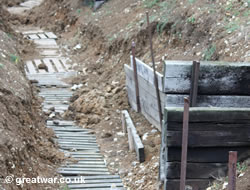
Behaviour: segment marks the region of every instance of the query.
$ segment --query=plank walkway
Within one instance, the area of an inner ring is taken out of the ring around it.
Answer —
[[[111,189],[111,186],[115,186],[117,190],[124,189],[122,181],[118,175],[112,175],[107,168],[105,160],[100,152],[99,146],[96,141],[96,137],[91,130],[82,128],[78,126],[73,121],[54,120],[52,119],[47,121],[47,127],[53,129],[57,138],[55,140],[58,144],[61,151],[65,153],[65,155],[71,159],[65,163],[57,170],[59,174],[63,175],[65,177],[75,179],[68,184],[69,189],[80,190],[85,190],[89,189],[94,190],[100,190]],[[43,111],[47,112],[52,109],[54,110],[53,114],[62,114],[68,109],[70,97],[74,94],[70,89],[71,86],[63,81],[65,78],[76,75],[75,71],[69,69],[70,67],[65,58],[59,57],[49,57],[50,51],[46,57],[46,58],[27,61],[25,67],[26,74],[29,79],[37,81],[36,85],[40,88],[39,96],[44,97],[43,106]],[[43,48],[45,53],[47,49],[52,49],[58,46],[56,42],[57,36],[51,32],[45,32],[41,30],[33,30],[22,32],[27,38],[36,42],[38,49]],[[39,69],[39,64],[44,64],[47,66],[47,70]],[[78,179],[83,176],[85,180],[85,183],[78,183]]]
[[[99,146],[96,141],[96,138],[93,131],[77,126],[74,121],[56,120],[52,117],[58,114],[63,114],[69,107],[70,98],[73,94],[70,88],[72,86],[63,81],[65,79],[74,76],[78,73],[70,69],[69,59],[62,56],[60,49],[56,41],[57,37],[54,33],[35,28],[31,28],[33,29],[17,31],[22,33],[24,37],[34,42],[42,58],[27,61],[25,65],[25,71],[27,76],[40,90],[39,96],[44,98],[42,105],[45,112],[53,110],[52,114],[50,116],[51,119],[47,121],[47,127],[54,130],[56,138],[54,139],[58,144],[60,149],[69,159],[56,171],[63,176],[72,179],[67,185],[69,189],[76,190],[111,190],[109,189],[121,190],[125,189],[119,175],[112,175],[107,168],[105,160],[100,152]],[[8,11],[13,14],[23,14],[25,11],[41,4],[44,0],[28,0],[18,6],[18,7],[9,8]],[[84,183],[80,183],[80,179],[84,179]]]
[[[124,189],[122,181],[118,175],[112,175],[107,168],[105,160],[100,152],[99,145],[97,144],[95,135],[91,130],[82,128],[76,125],[74,121],[54,120],[53,117],[47,121],[47,127],[53,129],[57,138],[53,139],[58,143],[60,149],[64,154],[71,159],[62,165],[57,171],[60,174],[65,177],[74,179],[68,185],[69,189],[80,190],[109,190],[114,186],[118,190]],[[53,56],[51,56],[51,49],[60,49],[56,42],[57,36],[51,32],[45,32],[41,30],[31,30],[22,32],[27,38],[34,41],[38,49],[42,51],[45,57],[42,59],[38,59],[27,61],[25,67],[26,76],[31,80],[36,81],[36,85],[40,88],[39,96],[43,97],[44,99],[42,106],[44,111],[54,110],[53,115],[64,113],[69,107],[70,97],[74,94],[70,89],[71,86],[62,80],[66,78],[77,74],[75,71],[71,70],[66,58],[61,57],[55,50]],[[48,69],[39,69],[40,64],[46,65]],[[77,183],[81,180],[78,180],[83,176],[85,183]]]

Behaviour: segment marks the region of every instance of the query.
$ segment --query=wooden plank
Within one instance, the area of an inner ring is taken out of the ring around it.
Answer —
[[[47,73],[47,71],[43,69],[39,69],[38,66],[42,63],[40,59],[35,59],[34,62],[36,66],[38,69],[39,73]]]
[[[195,108],[190,108],[190,122],[207,122],[228,123],[239,123],[237,124],[244,123],[249,123],[250,121],[250,108],[227,108],[207,107],[197,107]],[[176,108],[166,107],[165,112],[165,118],[167,118],[167,122],[180,122],[183,116],[183,108]]]
[[[52,60],[58,71],[59,72],[66,72],[61,63],[57,58],[53,58],[50,60]]]
[[[191,131],[215,131],[219,132],[228,131],[235,132],[235,133],[240,130],[244,130],[245,131],[250,130],[250,124],[246,124],[242,123],[238,124],[238,123],[233,124],[229,123],[222,123],[210,122],[206,123],[198,122],[192,123],[194,122],[190,123],[189,122],[190,130]],[[167,125],[167,130],[170,131],[181,131],[182,122],[168,122]]]
[[[45,32],[45,35],[50,39],[57,39],[57,36],[52,32]]]
[[[136,58],[136,62],[137,70],[138,75],[139,75],[147,81],[154,86],[154,73],[152,68],[144,63],[140,60]],[[163,75],[158,72],[156,72],[157,77],[158,81],[159,89],[161,91],[163,91]],[[130,67],[133,68],[132,63],[133,65],[133,59],[131,55],[131,62]]]
[[[126,123],[126,127],[127,125],[128,129],[131,129],[132,134],[134,142],[134,147],[137,155],[137,159],[141,162],[144,162],[145,160],[144,147],[140,138],[138,134],[137,133],[136,129],[131,118],[130,118],[129,114],[125,109],[124,111],[125,119]]]
[[[188,147],[231,147],[246,146],[250,146],[250,128],[246,130],[238,130],[238,132],[226,131],[190,131],[188,141],[189,143]],[[181,147],[181,142],[182,132],[180,131],[167,131],[167,146],[170,147]]]
[[[228,152],[233,150],[238,152],[239,157],[239,161],[243,161],[248,158],[250,157],[250,147],[211,147],[203,148],[205,147],[190,148],[189,146],[187,160],[188,162],[197,163],[224,163],[228,163]],[[181,148],[171,147],[167,147],[166,156],[166,161],[171,162],[180,162],[181,158]]]
[[[198,94],[203,95],[250,95],[249,83],[250,73],[250,63],[238,63],[216,62],[201,62],[200,67],[200,74],[198,86]],[[189,94],[191,82],[190,80],[191,76],[191,71],[192,61],[166,61],[164,65],[164,93],[185,94]]]
[[[66,175],[106,175],[110,174],[109,172],[105,172],[93,171],[58,171],[59,174]]]
[[[27,36],[32,40],[39,39],[39,35],[38,37],[36,34],[32,34]]]
[[[32,62],[33,61],[27,61],[26,64],[29,71],[29,74],[37,74],[36,68],[34,66]]]
[[[46,36],[43,34],[37,34],[40,38],[41,39],[48,39],[47,36]]]
[[[104,183],[102,184],[76,184],[68,185],[70,189],[81,188],[87,188],[85,189],[89,188],[90,189],[98,187],[99,188],[108,188],[110,189],[112,185],[112,183]],[[123,187],[123,184],[121,183],[116,183],[116,185],[115,183],[116,187]]]
[[[106,168],[75,168],[63,167],[65,168],[60,168],[57,170],[64,171],[99,171],[108,172],[108,169]]]
[[[187,179],[208,179],[216,177],[223,177],[227,176],[227,164],[223,163],[188,163],[187,166]],[[179,179],[180,177],[180,171],[181,163],[179,162],[167,162],[166,165],[167,165],[166,169],[167,179]]]
[[[238,108],[245,107],[249,108],[250,106],[250,96],[227,96],[209,95],[198,95],[197,98],[197,102],[196,106],[199,107],[233,107]],[[181,95],[177,94],[173,95],[174,94],[169,94],[165,96],[165,103],[167,107],[183,107],[183,98],[189,96],[187,95]]]
[[[210,179],[187,179],[186,182],[187,185],[192,187],[193,190],[203,190],[207,189],[208,185],[213,181]],[[165,182],[164,186],[164,190],[180,190],[180,180],[172,179],[167,179]]]

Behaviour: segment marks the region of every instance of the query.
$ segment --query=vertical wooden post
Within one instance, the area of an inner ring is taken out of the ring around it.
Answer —
[[[125,116],[126,117],[123,111],[121,113],[122,126],[123,132],[125,135],[127,132],[126,120]]]
[[[128,134],[129,148],[129,149],[132,153],[135,149],[133,140],[132,131],[131,127],[129,127],[127,128]]]
[[[194,61],[193,60],[192,71],[191,81],[190,98],[190,107],[195,107],[197,102],[198,86],[199,75],[200,67],[200,62]]]
[[[231,151],[229,152],[229,156],[228,173],[228,181],[229,179],[228,186],[228,190],[236,190],[236,183],[237,167],[237,152],[235,151]]]
[[[189,122],[189,102],[188,98],[184,98],[184,105],[183,120],[183,124],[182,141],[182,150],[181,167],[181,173],[180,186],[180,190],[185,190],[186,179],[186,175],[187,159],[188,141]]]
[[[137,110],[135,111],[140,112],[141,108],[140,109],[140,104],[139,89],[138,79],[137,72],[137,67],[135,55],[135,42],[132,42],[132,52],[133,62],[134,78],[135,85],[136,99]]]
[[[152,37],[152,31],[149,18],[149,14],[150,13],[146,12],[147,18],[148,30],[149,36],[150,48],[152,61],[154,74],[154,82],[156,91],[157,101],[159,114],[160,124],[161,129],[162,127],[162,117],[163,119],[162,113],[161,102],[160,98],[160,94],[159,90],[158,81],[156,73],[155,64],[153,48]]]

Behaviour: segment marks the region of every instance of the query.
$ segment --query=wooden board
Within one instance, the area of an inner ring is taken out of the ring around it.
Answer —
[[[200,67],[200,75],[198,85],[198,94],[203,95],[250,95],[249,79],[250,77],[250,63],[239,63],[217,62],[201,62]],[[190,90],[191,81],[191,73],[192,61],[166,61],[164,67],[164,92],[172,94],[189,94]]]
[[[137,133],[137,132],[132,120],[131,119],[128,112],[125,110],[123,110],[124,118],[125,116],[126,125],[129,131],[129,129],[131,129],[134,145],[135,150],[137,155],[137,159],[141,162],[144,162],[145,161],[144,146],[142,143],[142,142],[138,134]]]
[[[195,108],[190,108],[189,119],[189,123],[196,122],[204,122],[229,123],[239,123],[237,124],[244,123],[250,123],[250,108],[230,108],[202,107],[199,107]],[[183,108],[176,108],[166,107],[164,115],[167,120],[167,122],[181,122],[183,118]]]
[[[250,96],[227,96],[209,95],[199,95],[197,98],[197,107],[237,107],[241,108],[242,107],[246,107],[250,108]],[[167,107],[183,107],[184,105],[184,97],[189,97],[189,95],[172,94],[168,94],[165,98],[165,103]]]
[[[249,147],[250,145],[250,128],[245,130],[231,131],[205,131],[207,130],[201,131],[193,131],[189,132],[188,142],[188,146],[191,147],[232,147],[245,146]],[[181,147],[182,145],[182,132],[180,131],[167,131],[167,146],[170,147]]]
[[[223,177],[227,176],[227,168],[228,164],[214,163],[188,163],[187,166],[187,179],[212,179],[215,177]],[[166,163],[167,167],[167,172],[166,170],[167,179],[180,179],[181,163],[179,162],[168,162]]]
[[[54,58],[50,59],[52,60],[58,71],[59,72],[66,72],[64,68],[63,67],[63,66],[59,60],[60,59]]]
[[[210,147],[206,148],[202,147],[198,147],[196,148],[189,148],[188,151],[187,161],[189,162],[196,163],[228,163],[228,152],[231,151],[237,151],[238,153],[238,160],[239,162],[244,160],[250,157],[250,147]],[[181,160],[181,148],[169,147],[168,146],[166,153],[165,152],[166,156],[168,162],[180,162]]]
[[[45,35],[50,39],[57,39],[57,37],[54,33],[50,32],[45,32]]]
[[[31,62],[33,61],[27,61],[26,64],[29,71],[29,74],[36,74],[37,72],[35,67],[33,63]]]
[[[136,57],[137,74],[154,86],[154,73],[152,68],[144,63],[138,59]],[[163,75],[158,72],[156,72],[158,81],[159,89],[161,91],[163,91]],[[131,61],[130,66],[133,71],[133,59],[131,55]]]

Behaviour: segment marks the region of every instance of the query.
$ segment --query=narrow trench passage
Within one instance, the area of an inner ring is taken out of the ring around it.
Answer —
[[[118,190],[123,189],[123,185],[119,175],[113,175],[109,172],[102,154],[101,154],[93,131],[77,126],[74,121],[69,121],[54,119],[56,115],[64,113],[68,109],[70,97],[74,94],[73,93],[70,88],[71,86],[62,80],[66,78],[75,76],[77,72],[70,70],[70,66],[67,62],[67,58],[60,53],[60,49],[56,41],[57,37],[54,33],[45,31],[36,28],[20,31],[26,38],[33,41],[43,58],[26,61],[25,70],[28,79],[35,81],[37,86],[40,90],[39,96],[44,98],[43,105],[43,111],[52,111],[47,122],[47,127],[53,129],[57,138],[53,139],[58,143],[60,150],[65,153],[66,157],[71,158],[59,168],[57,172],[65,177],[73,179],[67,184],[69,189],[85,189],[97,190],[114,189]],[[42,1],[37,2],[29,0],[19,6],[8,10],[12,13],[22,13],[22,11],[30,9],[42,2]],[[84,179],[82,184],[80,179]]]

